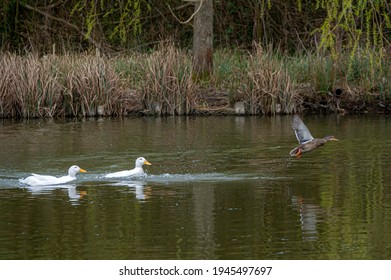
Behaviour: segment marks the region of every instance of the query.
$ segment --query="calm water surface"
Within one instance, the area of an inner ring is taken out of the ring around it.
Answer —
[[[306,116],[304,120],[314,136],[334,135],[342,141],[329,143],[316,151],[306,154],[299,160],[286,156],[297,143],[290,125],[290,117],[196,117],[105,119],[61,121],[39,120],[21,122],[4,120],[0,124],[0,259],[391,259],[391,118],[386,116]],[[17,181],[33,172],[60,176],[74,163],[89,171],[78,175],[78,180],[68,185],[53,187],[26,187]],[[106,173],[134,168],[135,158],[143,156],[153,164],[145,168],[149,176],[140,180],[102,178]]]

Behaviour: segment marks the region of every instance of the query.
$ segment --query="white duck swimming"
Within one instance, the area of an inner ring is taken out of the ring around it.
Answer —
[[[86,170],[82,169],[78,166],[74,165],[70,167],[68,171],[68,175],[60,177],[56,177],[48,175],[41,175],[32,173],[32,175],[24,179],[22,179],[18,180],[22,183],[32,186],[37,186],[54,185],[63,184],[72,181],[76,179],[76,174],[80,172],[87,172]]]
[[[129,176],[133,177],[146,176],[142,167],[144,164],[147,165],[151,165],[144,157],[140,157],[136,159],[135,164],[135,168],[131,170],[128,170],[111,173],[105,175],[106,178],[112,178],[125,177],[129,177]]]

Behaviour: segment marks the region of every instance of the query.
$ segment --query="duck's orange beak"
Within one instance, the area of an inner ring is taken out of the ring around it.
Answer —
[[[145,165],[151,165],[151,163],[146,160],[144,162]]]
[[[88,171],[85,170],[80,168],[79,172],[80,172],[84,173]]]

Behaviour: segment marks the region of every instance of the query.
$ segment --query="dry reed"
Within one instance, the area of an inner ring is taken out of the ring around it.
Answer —
[[[141,95],[142,101],[145,106],[146,111],[158,115],[175,115],[190,114],[194,108],[195,85],[192,80],[191,69],[191,61],[185,53],[176,48],[170,41],[168,44],[161,44],[157,50],[150,55],[144,57],[141,61],[140,69],[144,69],[144,77],[141,81]]]
[[[31,118],[79,116],[114,115],[122,115],[124,110],[123,102],[129,90],[125,80],[117,73],[109,60],[94,56],[74,56],[67,55],[59,57],[52,55],[40,57],[35,55],[19,56],[11,54],[2,54],[0,58],[0,77],[0,117],[16,117]]]
[[[247,112],[251,114],[272,114],[272,115],[284,113],[285,114],[290,114],[294,112],[297,105],[298,93],[294,83],[291,80],[286,70],[283,69],[283,63],[280,61],[272,57],[271,52],[265,52],[260,46],[256,46],[256,50],[254,55],[250,55],[248,68],[243,78],[244,83],[244,87],[242,91],[242,98],[246,105]]]
[[[1,87],[0,91],[2,92],[0,96],[1,106],[0,116],[5,117],[56,117],[58,112],[57,109],[60,97],[60,90],[56,75],[52,76],[47,68],[50,64],[44,63],[35,55],[29,55],[26,57],[22,57],[14,55],[1,56],[1,72],[5,74],[2,78]]]
[[[76,116],[80,115],[85,116],[110,115],[122,115],[124,111],[123,100],[128,92],[128,88],[124,79],[115,70],[110,60],[102,58],[98,56],[67,56],[63,61],[62,67],[64,71],[63,89],[64,105],[66,111],[66,115]]]
[[[365,104],[369,104],[368,100],[387,108],[391,98],[391,71],[375,72],[370,60],[363,58],[359,61],[340,60],[338,64],[333,63],[328,56],[312,55],[293,57],[282,56],[257,46],[252,54],[227,50],[220,50],[215,52],[214,72],[209,80],[197,83],[192,80],[191,56],[168,41],[149,54],[134,53],[125,57],[108,58],[97,55],[52,55],[40,56],[32,54],[23,56],[7,53],[0,54],[0,117],[46,118],[88,116],[122,116],[132,113],[154,115],[178,115],[199,113],[199,109],[213,113],[222,111],[232,113],[236,101],[244,105],[244,114],[290,114],[304,108],[318,110],[324,108],[331,110],[350,109],[356,111],[365,109]],[[339,97],[333,96],[333,91],[340,83],[345,92]],[[389,59],[384,61],[381,69],[390,69]]]

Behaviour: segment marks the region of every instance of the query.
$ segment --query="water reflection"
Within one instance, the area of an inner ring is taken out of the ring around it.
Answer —
[[[318,239],[318,232],[317,225],[319,221],[319,217],[321,216],[321,208],[319,205],[308,203],[306,203],[304,198],[299,196],[292,196],[292,205],[296,211],[300,212],[299,213],[303,240],[312,241]]]
[[[218,245],[214,239],[215,233],[216,216],[215,201],[215,188],[213,186],[206,188],[194,188],[193,191],[194,215],[194,220],[196,236],[194,245],[198,250],[199,254],[195,258],[202,259],[214,259]]]
[[[77,190],[77,186],[75,185],[69,184],[66,184],[62,185],[55,185],[49,186],[51,185],[43,186],[24,186],[23,189],[25,189],[29,191],[32,195],[52,195],[54,191],[59,190],[63,190],[67,193],[69,200],[73,205],[77,205],[79,202],[79,200],[84,198],[87,194],[87,192],[83,190]]]
[[[147,199],[148,199],[149,196],[151,191],[151,187],[148,187],[146,182],[140,181],[121,181],[119,182],[112,183],[109,185],[116,187],[120,187],[124,186],[129,188],[134,189],[135,197],[138,200],[143,201]]]

